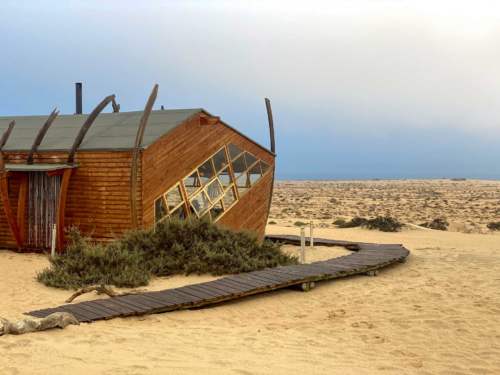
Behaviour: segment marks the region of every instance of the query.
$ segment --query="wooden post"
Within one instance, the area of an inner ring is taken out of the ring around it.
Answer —
[[[305,227],[301,227],[301,246],[299,258],[299,262],[301,263],[305,263]]]
[[[313,248],[314,246],[313,228],[313,222],[314,221],[310,220],[310,247]]]
[[[55,257],[56,245],[57,230],[57,226],[58,225],[54,224],[52,225],[52,229],[51,248],[51,257],[53,258]]]

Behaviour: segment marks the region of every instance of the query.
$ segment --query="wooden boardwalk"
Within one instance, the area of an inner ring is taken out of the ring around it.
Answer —
[[[55,312],[68,312],[72,314],[81,322],[90,322],[98,320],[137,315],[151,314],[211,305],[226,301],[306,283],[332,279],[374,271],[397,262],[404,262],[410,252],[401,245],[387,244],[374,244],[332,240],[315,238],[314,243],[319,246],[342,246],[352,251],[352,254],[323,261],[297,265],[272,268],[224,277],[213,281],[195,284],[172,289],[110,298],[64,305],[58,307],[32,311],[26,314],[41,318],[45,317]],[[266,237],[272,240],[294,244],[300,244],[300,238],[296,236],[273,235]]]

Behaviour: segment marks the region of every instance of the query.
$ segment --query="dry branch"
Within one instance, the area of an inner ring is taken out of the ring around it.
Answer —
[[[66,301],[66,303],[70,303],[79,296],[90,292],[95,291],[99,294],[105,294],[111,297],[125,296],[126,295],[142,293],[145,291],[143,290],[134,290],[127,292],[122,293],[118,293],[109,286],[103,284],[99,285],[88,286],[78,290],[69,297]]]

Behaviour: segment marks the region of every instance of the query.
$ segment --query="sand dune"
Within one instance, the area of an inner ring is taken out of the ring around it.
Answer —
[[[1,374],[191,374],[195,373],[212,374],[402,374],[500,374],[500,326],[497,322],[500,311],[500,236],[415,230],[407,230],[400,233],[385,233],[356,229],[317,229],[316,236],[359,241],[404,243],[412,252],[409,262],[382,271],[378,277],[358,276],[320,284],[310,293],[284,290],[204,309],[106,321],[28,335],[0,337]],[[45,288],[33,280],[34,275],[48,263],[43,256],[0,251],[0,290],[1,316],[12,318],[24,311],[63,303],[69,292]],[[209,276],[179,277],[155,280],[149,289],[159,289],[208,280]],[[314,260],[343,254],[346,250],[320,248],[308,251],[308,260]],[[297,228],[286,228],[273,225],[268,228],[271,233],[297,233]],[[297,251],[292,247],[287,247],[287,251]]]

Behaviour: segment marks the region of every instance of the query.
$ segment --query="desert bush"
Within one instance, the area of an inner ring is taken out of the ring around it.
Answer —
[[[338,224],[339,228],[350,228],[364,226],[367,222],[368,220],[365,218],[359,217],[355,217],[349,221],[346,221],[342,224]]]
[[[437,230],[447,231],[449,224],[444,218],[436,218],[429,222],[426,222],[419,225],[421,226],[432,229]]]
[[[346,220],[342,218],[340,218],[333,221],[333,224],[340,227],[341,226],[346,224]]]
[[[296,221],[295,223],[294,221],[294,226],[296,226],[300,227],[308,225],[307,223],[300,221]]]
[[[298,258],[283,253],[279,245],[268,241],[260,242],[256,236],[247,232],[234,232],[220,227],[207,221],[191,219],[184,221],[172,220],[159,223],[154,230],[138,230],[129,232],[122,238],[106,245],[93,243],[74,229],[69,233],[69,243],[64,254],[52,258],[50,267],[38,274],[37,279],[48,286],[70,289],[95,284],[107,284],[119,287],[134,287],[147,285],[152,275],[161,276],[176,274],[207,274],[218,275],[245,272],[281,265],[296,264]]]
[[[496,231],[500,231],[500,221],[498,222],[491,222],[486,226],[491,230]]]
[[[397,220],[391,217],[380,217],[380,216],[373,219],[369,219],[363,226],[367,227],[369,229],[375,229],[386,232],[398,232],[402,227],[404,225]]]
[[[269,221],[268,224],[272,225],[276,225],[278,223],[275,221]]]
[[[339,222],[339,224],[335,224],[340,228],[345,228],[364,227],[368,229],[384,231],[385,232],[397,232],[402,228],[403,224],[391,217],[382,217],[380,216],[373,219],[368,219],[360,217],[355,217],[349,221]],[[337,220],[334,224],[338,221]]]

